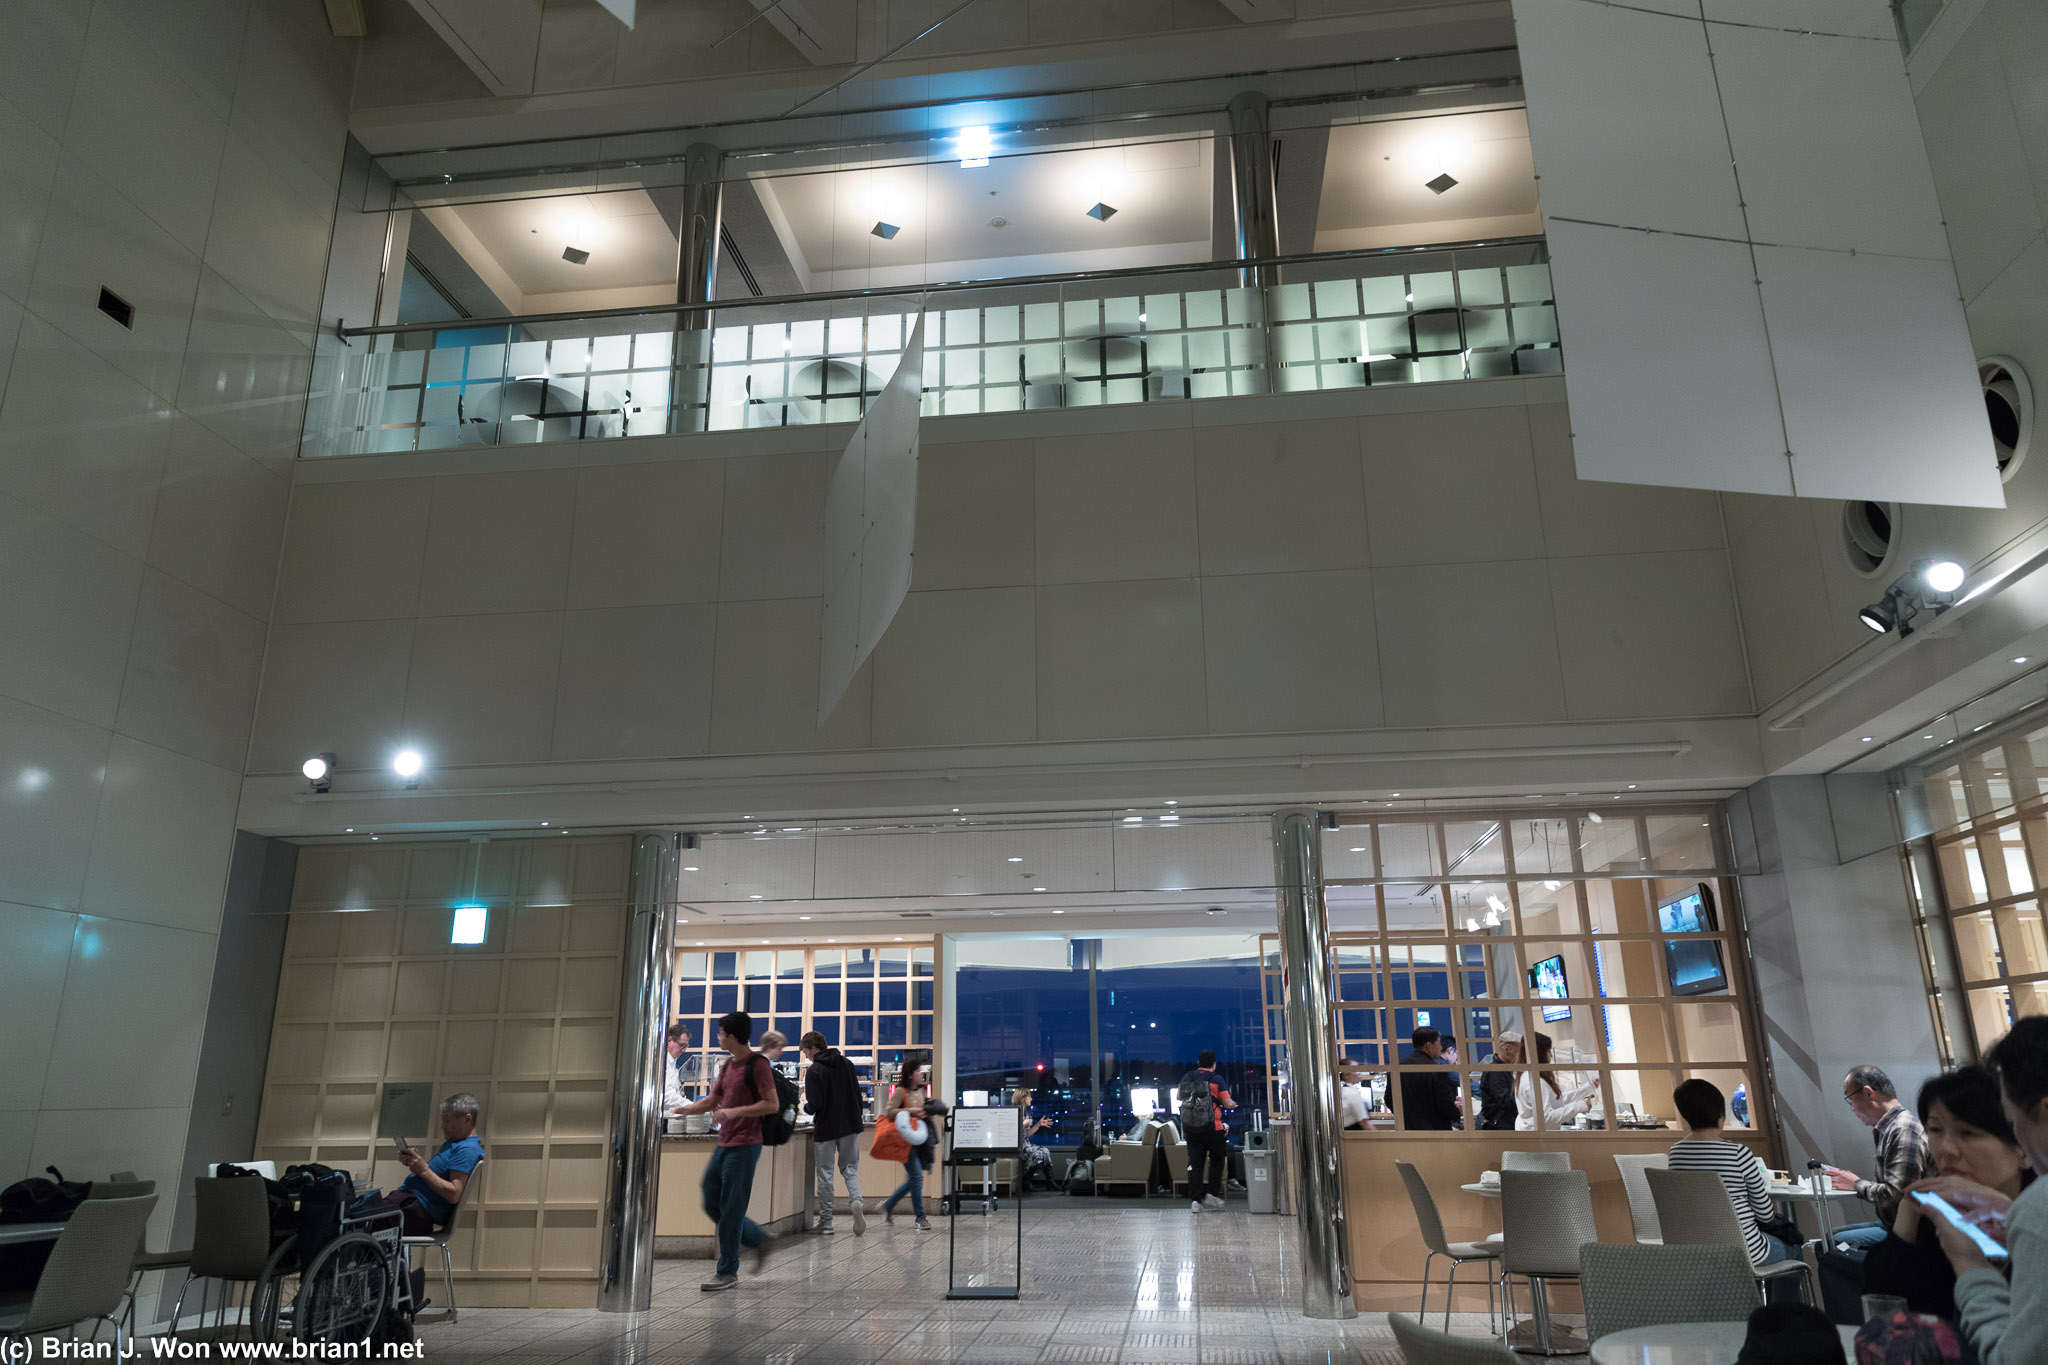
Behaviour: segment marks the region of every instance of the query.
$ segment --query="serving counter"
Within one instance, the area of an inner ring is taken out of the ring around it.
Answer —
[[[715,1133],[663,1136],[660,1156],[655,1221],[657,1256],[698,1258],[715,1254],[715,1225],[701,1204],[701,1181],[718,1138]],[[763,1147],[756,1169],[748,1216],[775,1236],[810,1229],[816,1216],[814,1150],[810,1126],[804,1125],[781,1147]],[[860,1134],[859,1174],[864,1202],[871,1211],[903,1181],[904,1167],[900,1163],[878,1160],[867,1153],[873,1138],[871,1126]],[[939,1188],[937,1171],[925,1172],[925,1199],[935,1202]],[[836,1207],[846,1208],[844,1182],[835,1172]],[[907,1198],[901,1210],[908,1215]]]

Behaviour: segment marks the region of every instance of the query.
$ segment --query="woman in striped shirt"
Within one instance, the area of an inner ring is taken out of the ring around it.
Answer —
[[[1716,1086],[1700,1078],[1682,1082],[1672,1096],[1680,1116],[1690,1130],[1688,1136],[1672,1145],[1669,1155],[1669,1169],[1710,1171],[1722,1181],[1738,1219],[1752,1265],[1760,1267],[1795,1258],[1796,1253],[1782,1241],[1758,1227],[1758,1219],[1771,1219],[1776,1212],[1769,1196],[1762,1164],[1746,1145],[1720,1138],[1726,1112],[1725,1098]],[[1775,1293],[1784,1281],[1776,1281],[1771,1287]],[[1797,1285],[1786,1286],[1796,1295]]]

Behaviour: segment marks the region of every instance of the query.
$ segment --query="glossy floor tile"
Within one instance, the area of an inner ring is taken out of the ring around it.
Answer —
[[[692,1365],[699,1362],[801,1362],[805,1365],[854,1365],[897,1361],[1100,1362],[1104,1365],[1295,1365],[1307,1362],[1402,1365],[1383,1313],[1364,1314],[1345,1323],[1302,1318],[1294,1220],[1227,1211],[1199,1216],[1161,1200],[1139,1208],[1041,1197],[1025,1205],[1023,1289],[1019,1301],[948,1301],[949,1248],[946,1220],[934,1219],[934,1232],[918,1234],[906,1218],[889,1228],[873,1217],[866,1236],[854,1238],[844,1217],[836,1236],[798,1235],[779,1240],[758,1276],[743,1262],[739,1287],[708,1295],[697,1287],[713,1271],[710,1260],[659,1261],[652,1312],[630,1316],[566,1310],[466,1310],[457,1324],[435,1322],[432,1308],[419,1326],[428,1359],[440,1365]],[[969,1214],[959,1223],[958,1263],[1005,1279],[1016,1261],[1015,1221],[1007,1208],[991,1221]],[[1481,1336],[1488,1330],[1484,1315],[1454,1315],[1453,1330]]]

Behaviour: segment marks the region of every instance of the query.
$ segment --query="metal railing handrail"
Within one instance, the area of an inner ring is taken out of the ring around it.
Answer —
[[[983,279],[936,282],[689,303],[656,304],[602,309],[458,319],[433,323],[401,323],[353,327],[337,324],[335,331],[342,338],[598,320],[642,316],[687,315],[750,308],[1077,283],[1341,261],[1353,259],[1428,255],[1545,244],[1543,235],[1524,236],[1409,247],[1365,248],[1274,256]]]

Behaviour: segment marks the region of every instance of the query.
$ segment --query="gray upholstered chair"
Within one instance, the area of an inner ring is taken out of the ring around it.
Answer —
[[[0,1317],[0,1336],[15,1338],[44,1335],[85,1322],[109,1321],[115,1328],[115,1360],[121,1359],[126,1335],[118,1315],[127,1291],[135,1259],[157,1197],[154,1193],[126,1198],[88,1199],[74,1210],[54,1245],[29,1303]]]
[[[1567,1171],[1572,1169],[1569,1152],[1532,1151],[1503,1151],[1501,1158],[1501,1171]]]
[[[1516,1349],[1543,1355],[1582,1354],[1585,1345],[1553,1334],[1546,1294],[1548,1280],[1579,1278],[1579,1250],[1585,1243],[1598,1241],[1587,1174],[1582,1171],[1524,1171],[1503,1169],[1501,1195],[1503,1229],[1502,1264],[1507,1275],[1527,1277],[1531,1289],[1534,1338],[1530,1344]]]
[[[471,1191],[479,1185],[485,1157],[479,1156],[462,1188],[446,1222],[430,1235],[402,1236],[402,1245],[406,1248],[409,1265],[413,1248],[438,1247],[443,1271],[444,1287],[447,1297],[448,1322],[452,1323],[458,1320],[452,1276],[452,1255],[447,1244],[455,1231],[464,1205]]]
[[[1644,1174],[1654,1199],[1665,1245],[1727,1245],[1748,1253],[1742,1226],[1723,1183],[1714,1172],[1647,1168]],[[1774,1280],[1797,1276],[1807,1303],[1818,1303],[1812,1269],[1803,1258],[1750,1269],[1760,1287]]]
[[[1141,1142],[1119,1139],[1109,1142],[1094,1163],[1094,1182],[1096,1196],[1101,1196],[1109,1184],[1138,1185],[1143,1193],[1149,1193],[1160,1127],[1156,1125],[1146,1125]]]
[[[1448,1242],[1436,1203],[1422,1176],[1412,1164],[1396,1159],[1395,1164],[1407,1189],[1428,1254],[1425,1260],[1421,1305],[1418,1310],[1418,1318],[1426,1316],[1428,1287],[1434,1259],[1442,1255],[1450,1260],[1450,1268],[1445,1287],[1444,1326],[1447,1331],[1453,1304],[1456,1272],[1464,1263],[1485,1262],[1488,1267],[1487,1285],[1490,1329],[1495,1319],[1493,1271],[1499,1266],[1502,1242]]]
[[[1429,1329],[1399,1313],[1389,1313],[1388,1322],[1407,1365],[1513,1365],[1517,1357],[1497,1340],[1454,1336]]]
[[[1635,1240],[1640,1244],[1659,1244],[1663,1240],[1655,1204],[1643,1172],[1649,1168],[1668,1169],[1668,1155],[1661,1153],[1647,1154],[1617,1154],[1613,1157],[1621,1178],[1630,1211]]]
[[[1589,1343],[1609,1334],[1660,1323],[1745,1322],[1762,1300],[1743,1249],[1716,1245],[1637,1245],[1589,1243],[1580,1249],[1580,1279]]]

